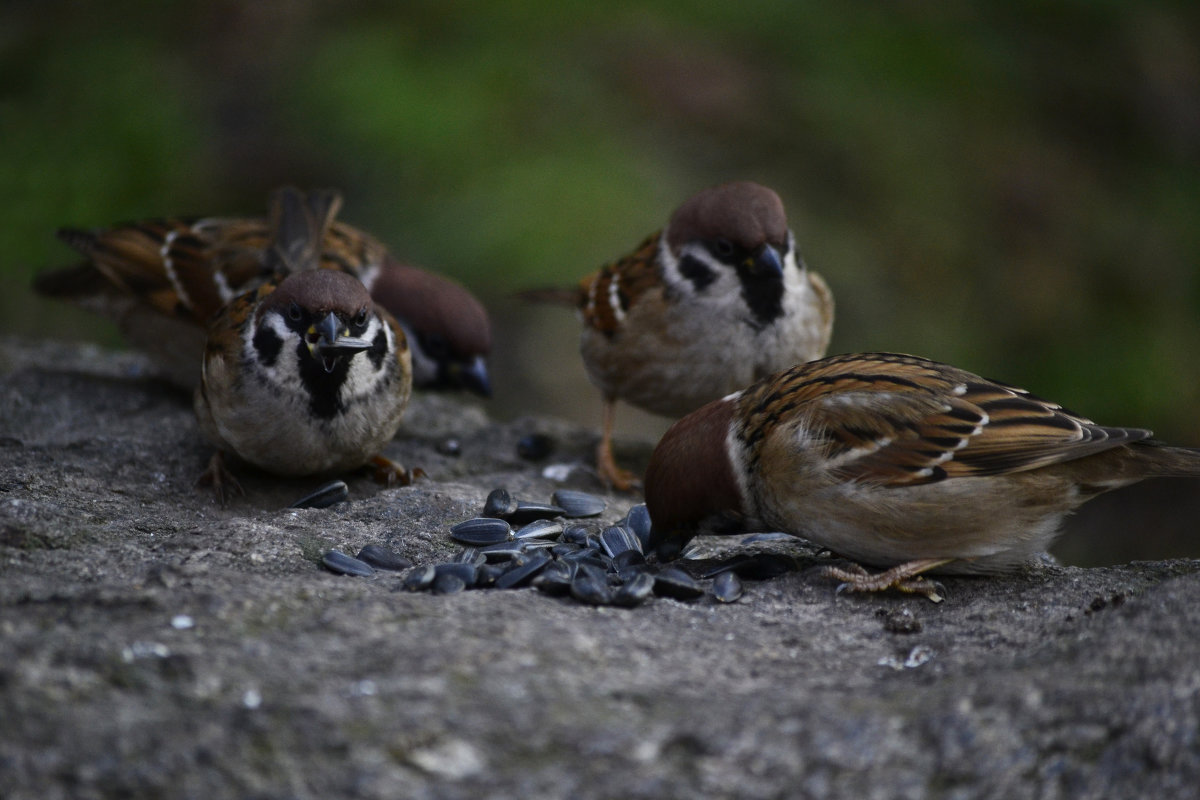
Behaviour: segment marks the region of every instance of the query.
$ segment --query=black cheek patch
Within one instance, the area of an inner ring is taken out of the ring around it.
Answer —
[[[387,340],[386,331],[381,327],[374,339],[371,347],[367,352],[369,358],[375,370],[380,371],[387,353]]]
[[[716,275],[713,270],[691,255],[684,257],[680,262],[678,268],[682,276],[691,281],[698,292],[702,291],[716,279]]]
[[[267,367],[272,367],[276,362],[281,351],[283,341],[274,331],[266,327],[259,327],[253,338],[253,345],[260,358],[260,362]]]
[[[784,287],[782,278],[756,278],[743,269],[738,269],[742,295],[753,316],[753,324],[760,330],[770,325],[782,315]]]

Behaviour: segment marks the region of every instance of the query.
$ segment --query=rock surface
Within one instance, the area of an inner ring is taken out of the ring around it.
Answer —
[[[1051,568],[1002,579],[948,579],[942,605],[904,596],[840,596],[810,568],[752,584],[736,604],[657,599],[637,609],[594,608],[526,589],[439,596],[398,591],[399,577],[342,578],[317,566],[325,550],[386,543],[418,564],[442,561],[456,550],[446,529],[478,512],[488,491],[502,484],[518,496],[545,501],[558,486],[598,490],[586,467],[594,433],[544,419],[492,424],[478,408],[444,396],[420,397],[388,455],[430,474],[414,487],[382,490],[362,476],[350,477],[350,501],[322,511],[285,508],[320,483],[244,475],[247,496],[223,510],[191,485],[208,457],[186,399],[155,380],[135,355],[9,339],[0,341],[0,780],[6,798],[632,797],[1194,797],[1200,778],[1200,561],[1143,562],[1105,569]],[[519,438],[534,431],[552,436],[556,451],[536,464],[516,455]],[[610,495],[605,522],[620,517],[633,500]],[[549,465],[574,465],[564,483],[542,476]],[[820,560],[800,543],[777,545],[816,565]],[[462,455],[443,454],[453,436]]]

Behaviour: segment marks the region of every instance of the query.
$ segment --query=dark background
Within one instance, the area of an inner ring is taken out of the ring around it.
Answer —
[[[282,183],[340,187],[347,198],[341,218],[372,231],[402,257],[456,276],[483,297],[497,322],[494,416],[547,412],[598,425],[599,403],[577,362],[577,323],[567,311],[524,307],[510,296],[519,287],[568,283],[633,247],[694,190],[731,179],[758,179],[782,194],[802,252],[835,290],[839,307],[832,352],[884,349],[918,353],[1029,387],[1101,422],[1152,427],[1163,439],[1200,446],[1200,13],[1194,3],[1039,2],[836,4],[805,3],[364,2],[39,2],[5,2],[0,12],[0,332],[117,342],[111,325],[31,298],[27,285],[34,272],[74,258],[52,235],[59,225],[91,226],[163,214],[261,214],[268,190]],[[1077,564],[1200,553],[1195,482],[1176,482],[1111,496],[1089,506],[1088,534],[1069,534],[1060,552]],[[654,437],[667,423],[622,407],[617,423],[624,438]],[[1116,545],[1097,546],[1101,526],[1110,529]]]

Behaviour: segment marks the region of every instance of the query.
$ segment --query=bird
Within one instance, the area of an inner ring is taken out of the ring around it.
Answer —
[[[1151,438],[1150,429],[1102,426],[1025,390],[936,361],[891,352],[839,355],[793,366],[701,408],[675,423],[657,443],[645,475],[645,500],[653,524],[648,548],[664,560],[674,559],[696,534],[780,531],[800,537],[855,562],[849,568],[828,567],[824,572],[850,591],[877,591],[893,588],[941,600],[937,587],[925,574],[990,574],[1007,572],[1036,561],[1057,536],[1064,516],[1098,494],[1153,477],[1200,477],[1200,449],[1169,446]]]
[[[779,369],[823,356],[829,344],[835,303],[824,278],[808,268],[800,256],[779,195],[767,187],[746,180],[710,187],[692,196],[676,209],[664,228],[644,239],[633,252],[604,266],[570,289],[531,290],[521,294],[527,300],[575,305],[582,321],[580,349],[587,376],[603,395],[602,435],[596,450],[597,472],[605,483],[624,492],[638,485],[633,473],[616,465],[611,444],[617,400],[675,419]]]
[[[213,217],[197,218],[159,218],[95,229],[61,228],[57,236],[87,258],[81,265],[41,273],[33,282],[37,293],[69,301],[116,320],[124,338],[153,357],[171,383],[191,391],[197,383],[204,344],[204,327],[224,304],[274,278],[280,263],[269,260],[273,223],[269,217]],[[336,220],[343,198],[334,189],[309,193],[309,201],[321,203],[330,220],[319,243],[318,266],[348,273],[364,284],[377,302],[394,315],[407,334],[413,363],[413,381],[416,388],[464,390],[486,397],[493,393],[487,360],[492,344],[490,320],[484,307],[461,283],[396,259],[379,240],[364,231]],[[290,198],[303,195],[296,189],[284,187]]]
[[[190,364],[196,375],[193,403],[200,429],[217,449],[197,484],[211,486],[220,504],[243,490],[225,461],[228,457],[280,476],[330,475],[373,464],[378,479],[389,484],[410,482],[415,475],[379,454],[396,433],[412,388],[412,363],[407,336],[397,321],[374,301],[363,282],[350,271],[321,268],[340,198],[334,191],[303,193],[287,186],[273,194],[266,238],[260,238],[256,224],[239,226],[237,236],[226,235],[200,259],[200,248],[177,242],[190,234],[164,234],[156,262],[149,255],[146,235],[127,229],[120,235],[98,237],[91,266],[109,282],[104,286],[140,334],[180,332],[188,337],[182,342],[162,341],[163,352],[176,348],[182,377]],[[254,286],[222,304],[224,289],[249,283]],[[200,336],[200,351],[191,362],[192,339]],[[243,247],[248,240],[259,243],[253,248]]]

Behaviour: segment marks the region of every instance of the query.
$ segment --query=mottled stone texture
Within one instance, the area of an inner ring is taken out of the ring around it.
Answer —
[[[543,419],[491,424],[479,408],[442,395],[420,397],[388,455],[430,474],[414,487],[381,491],[362,475],[350,478],[350,501],[326,510],[286,511],[286,505],[321,483],[244,475],[247,496],[224,510],[191,486],[207,457],[187,400],[153,378],[139,358],[85,347],[0,340],[0,792],[7,798],[169,797],[173,798],[790,797],[835,798],[1192,797],[1200,783],[1200,560],[1139,563],[1104,569],[1051,568],[1005,579],[948,579],[945,604],[898,596],[840,597],[809,568],[755,584],[733,605],[658,599],[633,610],[588,607],[526,589],[439,596],[398,591],[398,577],[340,578],[316,566],[323,550],[383,542],[421,564],[453,553],[447,527],[478,512],[489,489],[504,484],[517,496],[546,501],[559,485],[599,491],[586,467],[595,433]],[[532,432],[551,434],[556,451],[535,464],[517,456],[516,441]],[[602,522],[621,517],[633,499],[611,497]],[[575,464],[565,484],[542,477],[544,467]],[[449,436],[461,441],[461,456],[446,455]],[[815,564],[813,552],[798,544],[790,551]],[[623,455],[645,461],[647,446]]]

